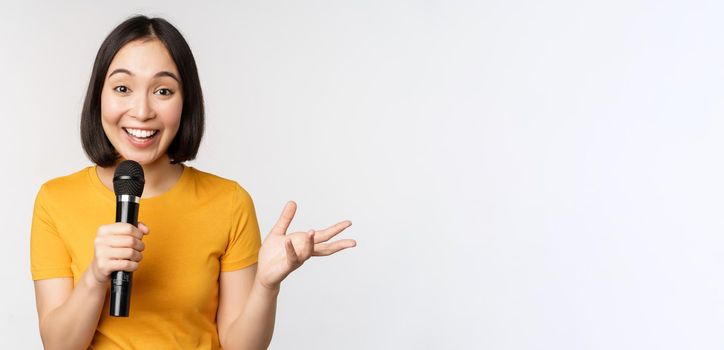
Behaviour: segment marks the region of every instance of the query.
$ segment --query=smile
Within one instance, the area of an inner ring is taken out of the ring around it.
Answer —
[[[157,130],[138,129],[128,128],[123,128],[124,131],[128,134],[136,138],[141,139],[147,139],[152,137],[159,131]]]

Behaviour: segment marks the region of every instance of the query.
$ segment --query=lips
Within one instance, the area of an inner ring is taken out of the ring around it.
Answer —
[[[127,128],[123,128],[124,131],[128,134],[134,137],[141,139],[145,139],[153,137],[158,131],[159,130],[145,129]]]
[[[155,136],[159,134],[159,130],[151,129],[125,128],[123,128],[127,136],[130,143],[137,147],[141,148],[146,147],[152,144],[155,140]]]

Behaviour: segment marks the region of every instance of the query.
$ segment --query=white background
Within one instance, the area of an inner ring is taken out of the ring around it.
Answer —
[[[0,336],[5,349],[41,349],[29,265],[29,231],[34,197],[41,183],[89,165],[79,144],[79,116],[95,53],[104,37],[121,21],[136,13],[166,17],[184,33],[197,59],[207,106],[208,129],[197,160],[190,165],[237,181],[253,195],[264,236],[288,199],[300,203],[293,229],[321,228],[347,217],[355,223],[343,236],[357,238],[359,247],[328,258],[317,258],[292,275],[283,285],[272,349],[718,349],[724,348],[724,219],[723,113],[724,71],[724,5],[719,1],[369,1],[319,1],[158,2],[150,7],[137,2],[3,3],[0,12],[0,105],[2,164],[0,193],[2,214]]]

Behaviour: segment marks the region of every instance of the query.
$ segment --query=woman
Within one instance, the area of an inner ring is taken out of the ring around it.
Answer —
[[[31,236],[31,267],[35,287],[41,337],[46,348],[149,349],[263,349],[269,345],[273,332],[277,298],[282,280],[311,256],[329,255],[356,245],[354,240],[327,241],[352,224],[346,220],[321,231],[286,233],[296,209],[294,201],[287,203],[279,219],[262,244],[253,203],[248,193],[236,183],[183,165],[196,156],[203,131],[203,100],[194,58],[182,35],[164,19],[137,16],[129,19],[114,29],[104,41],[97,54],[81,117],[81,134],[84,150],[96,165],[46,183],[41,188],[36,199]],[[145,186],[141,201],[138,227],[113,221],[115,199],[112,189],[112,176],[118,163],[126,158],[142,164],[145,175]],[[117,318],[108,316],[108,289],[111,271],[134,271],[130,318]]]

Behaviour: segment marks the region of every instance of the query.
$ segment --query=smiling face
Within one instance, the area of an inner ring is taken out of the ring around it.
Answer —
[[[101,120],[104,131],[111,143],[122,158],[136,161],[144,166],[160,162],[168,164],[169,158],[166,152],[179,128],[183,104],[180,77],[176,66],[166,47],[156,38],[129,42],[118,51],[110,64],[101,93]]]

